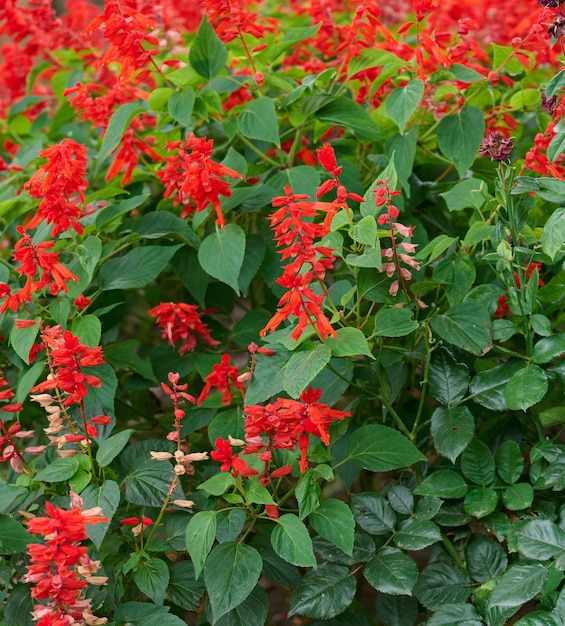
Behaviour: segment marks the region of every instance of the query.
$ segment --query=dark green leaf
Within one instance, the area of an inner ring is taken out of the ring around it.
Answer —
[[[108,520],[108,522],[93,524],[87,524],[86,528],[88,536],[97,548],[100,548],[103,540],[109,528],[120,502],[120,492],[118,484],[115,481],[106,479],[100,486],[90,485],[81,493],[85,509],[96,507],[102,507],[102,513]]]
[[[545,90],[546,97],[549,99],[558,94],[561,89],[565,86],[565,70],[561,70],[550,79],[547,84]]]
[[[308,469],[300,478],[296,486],[295,492],[299,513],[299,519],[302,521],[314,511],[320,504],[319,500],[321,492],[321,488],[317,481],[317,476],[312,469]]]
[[[418,569],[416,564],[413,559],[400,550],[392,547],[387,547],[379,550],[375,556],[366,564],[363,573],[367,581],[376,589],[381,592],[394,595],[411,595],[413,586],[416,582],[418,575]]]
[[[538,364],[545,364],[559,357],[565,353],[565,335],[559,334],[540,339],[534,346],[533,361]]]
[[[162,560],[158,558],[149,558],[140,560],[134,570],[133,577],[135,583],[141,592],[146,595],[157,604],[163,604],[165,592],[169,583],[169,571],[166,563]]]
[[[495,510],[498,503],[498,494],[494,489],[488,488],[472,488],[465,497],[464,504],[464,508],[465,512],[479,519],[491,514]]]
[[[3,617],[6,625],[23,626],[33,626],[37,623],[32,618],[32,613],[34,609],[34,602],[30,596],[31,589],[29,585],[17,585],[11,590],[5,605]]]
[[[442,339],[477,355],[483,354],[489,350],[492,344],[491,333],[491,321],[487,310],[481,304],[473,302],[465,302],[454,306],[443,313],[433,317],[431,323],[432,328]]]
[[[472,604],[462,603],[450,603],[442,605],[427,622],[427,626],[481,626],[483,622],[480,615]]]
[[[507,509],[515,511],[522,510],[530,507],[534,499],[534,491],[532,485],[529,483],[514,483],[502,492],[502,500]]]
[[[473,438],[475,421],[473,416],[469,409],[465,406],[454,406],[450,408],[440,407],[436,408],[432,415],[431,422],[431,431],[435,447],[438,453],[454,462],[457,458],[465,449]]]
[[[562,626],[563,622],[555,613],[547,611],[543,611],[535,611],[523,617],[516,622],[515,621],[515,626]]]
[[[515,441],[507,440],[502,443],[498,448],[495,456],[496,462],[496,468],[498,473],[502,480],[509,484],[513,484],[520,478],[524,468],[524,458],[519,446]]]
[[[377,125],[363,107],[347,97],[342,97],[323,107],[317,112],[317,116],[320,121],[335,125],[352,131],[358,138],[364,141],[374,141],[381,138],[381,131]]]
[[[186,529],[186,546],[194,566],[196,580],[199,576],[203,568],[216,536],[217,526],[216,511],[200,511],[191,518]]]
[[[330,619],[342,613],[351,603],[355,594],[356,586],[356,580],[347,568],[335,564],[323,563],[315,569],[310,571],[292,593],[288,616],[299,615],[316,619]]]
[[[555,557],[559,554],[565,551],[565,531],[550,520],[532,520],[520,529],[518,536],[518,546],[521,553],[528,558],[541,561],[547,561]]]
[[[464,480],[459,474],[452,470],[436,470],[414,489],[414,495],[435,496],[442,498],[460,498],[464,497],[467,491],[467,487]]]
[[[480,209],[484,204],[488,196],[488,189],[485,181],[474,178],[468,178],[458,183],[448,191],[440,194],[445,200],[449,211],[458,211],[467,208],[475,208]]]
[[[402,434],[391,428],[376,424],[370,424],[357,429],[350,438],[348,452],[348,459],[357,461],[362,467],[371,471],[382,472],[407,467],[425,458],[411,442]]]
[[[374,334],[378,336],[391,337],[398,337],[405,336],[411,333],[419,327],[419,323],[412,319],[412,312],[406,308],[381,308],[375,317],[375,329]]]
[[[470,391],[473,395],[473,399],[478,403],[488,409],[495,411],[502,411],[508,409],[505,398],[504,390],[508,381],[512,378],[513,374],[521,368],[522,364],[517,361],[510,361],[503,364],[479,373],[472,380],[470,386]]]
[[[415,598],[408,596],[395,596],[382,593],[379,593],[377,597],[376,608],[377,617],[384,626],[413,626],[416,622],[419,612],[418,602]]]
[[[478,534],[474,534],[465,549],[465,554],[468,572],[475,581],[482,583],[486,582],[504,573],[508,564],[508,560],[503,547],[492,539],[483,535]]]
[[[222,543],[228,541],[235,541],[241,532],[245,523],[246,519],[245,511],[242,509],[233,509],[227,512],[221,512],[217,514],[217,520],[216,537],[219,543]]]
[[[205,238],[198,251],[198,258],[202,267],[208,274],[233,288],[235,292],[239,294],[238,279],[245,255],[246,243],[245,233],[242,228],[234,224],[227,224],[225,229],[218,229]]]
[[[412,518],[402,522],[394,536],[394,541],[397,546],[405,550],[421,550],[441,540],[441,533],[439,527],[434,523],[429,520],[417,519]]]
[[[447,406],[458,404],[462,400],[466,393],[470,382],[470,377],[468,368],[465,364],[457,362],[446,348],[441,348],[435,352],[430,365],[429,376],[429,391],[438,401]],[[453,462],[454,458],[449,457]]]
[[[225,65],[228,57],[228,51],[209,23],[206,15],[204,15],[195,38],[192,44],[189,55],[189,62],[196,72],[201,76],[207,79],[211,79],[217,75]]]
[[[542,251],[546,254],[554,261],[557,255],[561,250],[565,241],[565,208],[560,208],[552,212],[543,229],[541,240],[541,245]]]
[[[229,611],[218,620],[216,621],[214,626],[250,626],[254,624],[265,624],[267,619],[269,604],[267,594],[258,584],[248,597],[243,602],[233,609]]]
[[[476,157],[485,132],[485,124],[482,110],[475,106],[464,106],[459,112],[447,115],[442,118],[438,126],[437,133],[439,147],[441,151],[455,166],[462,179],[474,161]]]
[[[516,372],[509,380],[504,389],[504,396],[509,409],[516,410],[522,410],[524,411],[543,399],[548,389],[548,381],[547,376],[543,370],[537,365],[530,363]]]
[[[100,467],[104,467],[110,464],[123,449],[126,445],[130,437],[135,431],[134,429],[127,429],[104,440],[97,451],[96,456],[96,460]]]
[[[328,364],[331,358],[331,350],[329,346],[324,343],[318,343],[313,349],[305,350],[297,350],[292,356],[288,362],[285,369],[284,386],[285,391],[293,398],[298,398],[302,392],[307,388],[316,375],[320,373],[324,367]]]
[[[124,134],[130,123],[134,118],[143,113],[147,113],[146,109],[140,107],[137,102],[120,105],[112,115],[106,129],[100,149],[98,153],[96,170],[98,171],[105,160],[119,144]]]
[[[300,521],[296,515],[290,514],[284,514],[277,521],[277,526],[272,530],[271,539],[272,546],[276,553],[284,560],[294,565],[304,567],[316,567],[316,560],[313,551],[311,538],[305,525]]]
[[[354,543],[354,538],[355,520],[352,511],[345,503],[340,500],[334,499],[329,499],[323,501],[318,508],[311,513],[309,517],[309,521],[315,531],[322,537],[333,543],[347,554],[352,555]]]
[[[424,93],[424,83],[420,80],[413,80],[403,87],[395,88],[388,96],[385,102],[385,111],[388,116],[395,121],[401,133],[403,133],[408,122],[417,109]]]
[[[427,608],[431,610],[435,610],[445,604],[465,602],[470,594],[470,580],[467,574],[462,570],[454,566],[447,562],[443,561],[430,564],[423,569],[415,586],[414,593],[420,602]]]
[[[396,516],[393,510],[387,501],[381,495],[370,493],[357,493],[351,495],[351,509],[358,525],[369,533],[375,535],[385,535],[393,531],[396,524]]]
[[[212,609],[214,622],[246,600],[256,586],[262,567],[262,560],[257,550],[246,544],[241,544],[233,542],[227,542],[218,545],[214,548],[207,559],[204,574],[206,586]]]
[[[280,140],[278,122],[273,100],[265,96],[261,96],[250,101],[239,115],[239,128],[242,135],[248,138],[268,142],[280,147]]]
[[[30,535],[22,525],[11,517],[6,515],[0,515],[0,555],[7,555],[26,552],[28,543],[36,543],[37,539],[34,535]]]
[[[169,492],[171,477],[171,466],[162,462],[150,460],[146,461],[141,459],[130,471],[125,480],[126,489],[125,494],[125,498],[127,502],[144,506],[161,507],[163,504]]]
[[[30,363],[29,358],[30,350],[36,339],[40,326],[41,321],[40,318],[34,318],[32,326],[20,327],[16,324],[13,325],[9,336],[9,342],[16,353],[26,364]]]
[[[292,353],[280,346],[274,355],[256,355],[256,366],[254,375],[246,391],[246,404],[252,405],[267,401],[268,399],[282,391],[283,387],[286,365],[291,357]]]
[[[170,571],[170,577],[169,584],[167,588],[167,594],[171,601],[176,605],[187,611],[198,611],[201,599],[205,592],[205,585],[203,581],[199,582],[196,581],[194,566],[191,561],[184,560],[174,563]]]
[[[111,204],[101,210],[96,214],[95,223],[97,230],[103,230],[117,218],[129,212],[143,204],[151,195],[147,193],[134,196],[124,200],[116,204]],[[93,272],[96,265],[100,257],[100,253],[91,250],[88,260],[79,257],[81,263],[89,275]],[[91,252],[95,252],[94,256]]]
[[[489,608],[499,607],[503,608],[510,607],[519,607],[535,597],[541,590],[548,577],[548,570],[541,564],[533,564],[529,565],[515,565],[508,569],[502,576],[489,598],[488,604]]]
[[[473,439],[463,453],[461,459],[461,467],[463,475],[469,480],[480,486],[487,487],[493,482],[495,475],[495,464],[494,459],[490,450],[486,445],[477,439]]]
[[[72,457],[58,458],[37,473],[34,480],[41,482],[48,482],[52,483],[65,481],[71,478],[79,469],[79,462],[78,457],[74,456]]]
[[[388,486],[386,494],[388,500],[392,508],[397,512],[402,514],[409,515],[412,513],[414,505],[414,499],[412,494],[408,488],[403,485],[397,484],[392,484]]]
[[[169,114],[182,126],[186,127],[190,126],[195,97],[192,87],[187,87],[179,91],[172,93],[168,99],[167,106]]]

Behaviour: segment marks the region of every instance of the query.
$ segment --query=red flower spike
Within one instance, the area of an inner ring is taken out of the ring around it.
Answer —
[[[230,365],[230,359],[229,355],[224,353],[221,358],[221,363],[213,366],[213,371],[204,379],[205,385],[198,398],[197,403],[199,407],[208,396],[211,390],[215,387],[222,393],[222,402],[224,406],[228,406],[231,402],[233,393],[231,388],[234,387],[244,396],[244,387],[242,382],[238,380],[239,372],[235,366]]]

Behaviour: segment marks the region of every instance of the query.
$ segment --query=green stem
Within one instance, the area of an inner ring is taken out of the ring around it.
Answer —
[[[236,133],[236,137],[247,147],[258,155],[263,160],[268,163],[274,167],[278,168],[282,168],[283,164],[280,163],[269,157],[246,138],[240,133]]]

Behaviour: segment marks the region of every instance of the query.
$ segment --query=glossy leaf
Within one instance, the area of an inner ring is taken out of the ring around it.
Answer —
[[[388,547],[380,549],[377,553],[365,566],[363,574],[367,581],[376,589],[381,592],[394,595],[411,595],[413,586],[416,582],[418,575],[418,569],[415,561],[399,549]]]
[[[519,607],[535,597],[541,590],[547,579],[548,573],[545,567],[541,564],[533,564],[529,565],[514,565],[505,572],[500,579],[489,598],[488,604],[489,608],[497,607],[502,608],[510,607],[508,608]]]
[[[504,395],[508,408],[515,410],[522,410],[524,411],[543,399],[548,389],[548,378],[544,371],[537,365],[531,363],[514,373],[504,388]]]
[[[431,420],[431,431],[435,447],[438,453],[454,462],[470,443],[474,434],[475,422],[473,415],[466,406],[454,406],[450,408],[439,407],[433,412]]]
[[[534,499],[534,489],[530,483],[514,483],[502,492],[502,500],[506,508],[510,510],[515,511],[526,509],[530,507]]]
[[[271,534],[271,540],[272,546],[276,553],[284,560],[294,565],[304,567],[316,567],[316,560],[313,551],[311,538],[305,525],[294,514],[284,514],[277,520],[277,524]]]
[[[80,494],[83,499],[83,503],[84,509],[98,507],[102,507],[102,513],[109,521],[96,524],[86,524],[87,535],[97,548],[100,548],[103,540],[109,528],[120,502],[120,492],[118,484],[115,481],[107,479],[100,486],[90,485]]]
[[[440,402],[446,406],[457,404],[461,401],[467,392],[470,380],[469,369],[464,363],[457,362],[446,349],[441,349],[436,351],[430,365],[429,376],[429,389],[431,394]]]
[[[352,511],[345,503],[340,500],[334,499],[327,499],[322,502],[319,507],[312,512],[309,517],[309,521],[313,529],[322,537],[330,541],[347,554],[351,555],[353,551],[354,540],[355,520]]]
[[[268,597],[263,588],[257,585],[246,599],[240,604],[228,612],[215,622],[215,626],[249,626],[252,624],[263,624],[266,622],[269,608]]]
[[[351,497],[351,509],[358,525],[367,532],[373,535],[385,535],[393,531],[396,524],[396,516],[390,504],[380,495],[371,493],[354,493]]]
[[[465,548],[465,554],[468,572],[475,581],[483,583],[503,574],[506,570],[508,563],[508,559],[502,546],[491,538],[475,533]]]
[[[498,448],[495,455],[496,465],[496,469],[500,477],[508,484],[512,484],[518,481],[524,469],[524,458],[519,446],[514,440],[506,440]]]
[[[104,440],[98,449],[96,455],[96,460],[99,466],[104,467],[110,464],[123,449],[127,444],[132,434],[135,432],[134,429],[126,429]]]
[[[186,528],[186,548],[189,553],[194,566],[195,578],[197,581],[216,537],[217,527],[216,511],[199,511],[190,520]]]
[[[174,563],[170,570],[170,580],[166,591],[167,595],[174,604],[188,611],[198,611],[201,599],[205,592],[205,585],[203,581],[197,582],[194,567],[192,561],[185,560]]]
[[[465,602],[470,594],[470,580],[467,574],[462,570],[445,561],[433,563],[425,567],[421,572],[414,589],[414,593],[420,602],[427,608],[431,610],[436,610],[442,605],[454,603]]]
[[[401,523],[397,531],[394,536],[394,541],[397,547],[407,550],[412,550],[416,551],[421,550],[441,540],[441,535],[439,527],[430,520],[408,519]]]
[[[452,470],[437,470],[432,473],[421,482],[414,490],[414,495],[435,496],[442,498],[459,498],[464,497],[467,491],[467,487],[465,482],[461,475]]]
[[[480,519],[490,514],[495,510],[498,503],[498,492],[491,488],[471,488],[466,495],[463,506],[465,512],[474,517]]]
[[[461,467],[463,475],[472,482],[483,487],[489,486],[493,482],[495,475],[495,461],[489,448],[478,439],[474,439],[466,448],[461,457]]]

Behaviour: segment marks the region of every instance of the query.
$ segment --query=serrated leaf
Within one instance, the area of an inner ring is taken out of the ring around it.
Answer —
[[[369,348],[367,340],[363,333],[360,329],[349,327],[341,328],[336,331],[336,338],[328,337],[325,343],[330,349],[334,357],[359,356],[364,355],[374,359],[374,357]]]
[[[565,353],[565,335],[562,334],[541,338],[534,346],[533,357],[533,361],[538,364],[545,364],[561,356]]]
[[[230,286],[239,295],[239,288],[238,281],[241,268],[245,257],[246,239],[243,229],[235,224],[227,224],[224,229],[218,229],[206,237],[198,249],[198,259],[203,269],[211,276]]]
[[[484,306],[474,302],[463,302],[452,307],[442,314],[435,315],[431,321],[431,327],[442,339],[476,355],[481,355],[487,352],[492,346],[491,332],[492,328],[490,317]]]
[[[427,626],[482,626],[483,622],[480,615],[472,604],[462,603],[450,603],[440,606],[427,622]]]
[[[465,364],[456,361],[446,349],[441,348],[435,352],[430,365],[429,376],[429,391],[438,401],[447,406],[458,404],[463,398],[467,392],[470,380],[469,369]]]
[[[251,593],[255,587],[261,573],[262,561],[260,554],[250,545],[233,542],[228,542],[217,545],[211,552],[207,560],[204,572],[206,587],[210,601],[215,622],[228,612],[241,604]]]
[[[381,137],[381,130],[366,110],[360,105],[347,97],[340,97],[317,111],[317,117],[320,121],[335,125],[341,128],[349,129],[360,139],[364,141],[378,141]]]
[[[377,223],[374,216],[370,215],[367,215],[357,222],[357,223],[350,227],[349,232],[350,237],[355,241],[359,243],[370,247],[371,248],[378,248],[380,247],[378,235]]]
[[[502,443],[498,448],[495,456],[496,464],[496,468],[499,475],[507,484],[513,484],[519,479],[524,469],[524,458],[519,446],[515,441],[507,440]]]
[[[33,318],[33,323],[29,326],[20,327],[16,324],[13,325],[9,337],[9,342],[16,353],[24,362],[29,365],[29,354],[38,334],[41,322],[41,318]]]
[[[503,503],[507,509],[514,511],[522,510],[528,508],[532,505],[534,498],[534,489],[530,483],[514,483],[505,489],[502,493],[502,499]]]
[[[239,129],[242,135],[248,138],[268,142],[280,147],[280,137],[277,117],[273,101],[270,97],[262,96],[250,101],[244,108],[239,115]]]
[[[412,595],[412,589],[418,578],[418,569],[416,564],[413,559],[397,548],[387,547],[380,549],[377,553],[365,566],[363,574],[367,581],[376,589],[381,592],[394,595]]]
[[[544,371],[537,365],[530,363],[516,372],[509,380],[504,389],[504,398],[509,409],[516,410],[522,410],[524,411],[543,399],[548,389],[548,378]]]
[[[521,606],[533,598],[540,592],[548,577],[548,570],[541,564],[532,564],[530,565],[515,565],[508,569],[502,576],[489,598],[488,607],[511,608]]]
[[[432,415],[431,422],[431,432],[435,447],[438,453],[454,462],[457,458],[465,449],[473,438],[475,422],[473,415],[466,406],[455,406],[450,408],[442,407],[436,408]]]
[[[456,472],[452,470],[437,470],[432,473],[426,478],[415,488],[413,493],[417,495],[431,496],[435,496],[446,499],[457,498],[463,498],[467,492],[467,487],[463,478]]]
[[[518,547],[521,553],[528,558],[541,561],[547,561],[555,557],[559,554],[565,551],[565,531],[550,520],[544,519],[530,521],[521,528],[518,535]]]
[[[508,382],[516,371],[522,367],[522,363],[518,361],[508,361],[506,363],[479,373],[472,380],[470,386],[470,391],[475,401],[487,409],[495,411],[502,411],[508,409],[505,398],[504,390]]]
[[[299,615],[316,619],[329,620],[342,613],[351,603],[355,594],[356,586],[355,578],[346,567],[328,563],[323,563],[315,569],[307,573],[301,582],[292,593],[288,616]]]
[[[216,511],[199,511],[190,520],[186,529],[186,546],[194,566],[195,576],[195,580],[197,580],[203,568],[216,536],[217,524],[216,515]]]
[[[471,488],[465,497],[463,505],[464,511],[475,518],[480,519],[494,512],[498,503],[498,494],[494,489],[488,488]]]
[[[316,560],[313,551],[311,538],[305,525],[300,521],[296,515],[290,514],[284,514],[277,520],[277,524],[271,534],[271,543],[274,550],[282,559],[294,565],[304,567],[316,567]]]
[[[313,529],[322,537],[333,543],[347,554],[352,555],[354,543],[355,520],[352,511],[345,503],[340,500],[334,499],[327,499],[322,502],[319,507],[312,512],[309,516],[309,521]]]
[[[192,44],[189,54],[189,60],[190,64],[199,75],[210,80],[217,75],[222,69],[226,63],[228,57],[228,53],[227,49],[212,27],[209,23],[206,15],[204,15],[195,38]]]
[[[72,457],[58,458],[42,469],[35,475],[34,479],[39,482],[50,482],[52,483],[65,481],[71,478],[79,469],[79,461],[78,457],[74,456]]]
[[[217,522],[216,537],[219,543],[222,543],[228,541],[236,541],[245,524],[246,519],[245,510],[237,508],[226,512],[219,512],[217,515]]]
[[[381,308],[375,316],[375,327],[374,334],[378,336],[391,337],[398,337],[405,336],[411,333],[419,327],[419,323],[412,319],[412,313],[409,309],[403,308]]]
[[[232,486],[236,484],[234,477],[228,472],[220,472],[207,480],[200,484],[197,488],[217,497],[222,495]]]
[[[495,462],[490,450],[484,443],[475,438],[466,448],[461,457],[461,467],[463,475],[469,480],[478,485],[485,487],[489,486],[493,482],[495,475]]]
[[[171,478],[171,469],[170,464],[164,464],[163,462],[150,460],[146,461],[142,460],[135,464],[126,477],[125,482],[126,487],[125,498],[127,502],[144,506],[161,507],[169,494],[169,490]],[[174,495],[175,498],[183,496]]]
[[[377,594],[376,611],[377,616],[384,626],[415,626],[419,611],[419,606],[418,602],[414,597],[408,596],[397,596],[382,593]]]
[[[439,527],[433,522],[429,520],[411,518],[402,522],[394,536],[394,541],[397,546],[405,550],[412,550],[416,551],[421,550],[441,540],[441,533]]]
[[[388,534],[394,530],[396,523],[396,515],[388,502],[381,495],[370,493],[357,493],[351,495],[351,509],[358,525],[367,532],[373,535],[384,535]]]
[[[376,424],[370,424],[357,429],[350,438],[347,459],[356,461],[365,469],[376,472],[383,472],[408,467],[419,461],[426,460],[423,454],[402,434],[391,428]]]
[[[431,610],[435,610],[445,604],[457,603],[466,601],[470,594],[470,580],[466,572],[452,565],[449,562],[443,561],[430,564],[423,569],[414,588],[414,594],[425,607]]]
[[[133,577],[135,583],[141,592],[146,595],[158,605],[163,604],[165,592],[169,583],[169,571],[167,565],[162,559],[156,558],[149,558],[140,560],[134,570]]]
[[[553,211],[544,226],[541,238],[541,245],[542,251],[546,254],[554,261],[557,255],[561,250],[565,241],[565,208],[559,208]]]
[[[311,382],[323,369],[329,362],[331,358],[331,350],[329,346],[324,343],[316,344],[313,349],[296,351],[292,356],[288,362],[285,369],[284,384],[284,389],[292,398],[298,398]]]
[[[474,534],[465,549],[465,554],[468,572],[475,581],[483,583],[503,574],[506,570],[508,563],[508,559],[503,547],[493,539],[479,534]]]
[[[215,622],[214,626],[249,626],[253,624],[264,624],[267,620],[269,606],[268,597],[263,588],[257,585],[251,593],[243,602],[233,609],[228,612]]]
[[[174,563],[170,571],[170,577],[169,584],[167,588],[167,594],[171,601],[176,605],[187,611],[198,611],[201,599],[204,594],[206,589],[203,581],[199,582],[196,579],[194,567],[191,561],[185,560]]]
[[[462,210],[466,208],[473,208],[480,209],[484,204],[488,196],[488,189],[485,181],[474,178],[468,178],[456,184],[449,191],[439,194],[445,199],[449,212]]]

